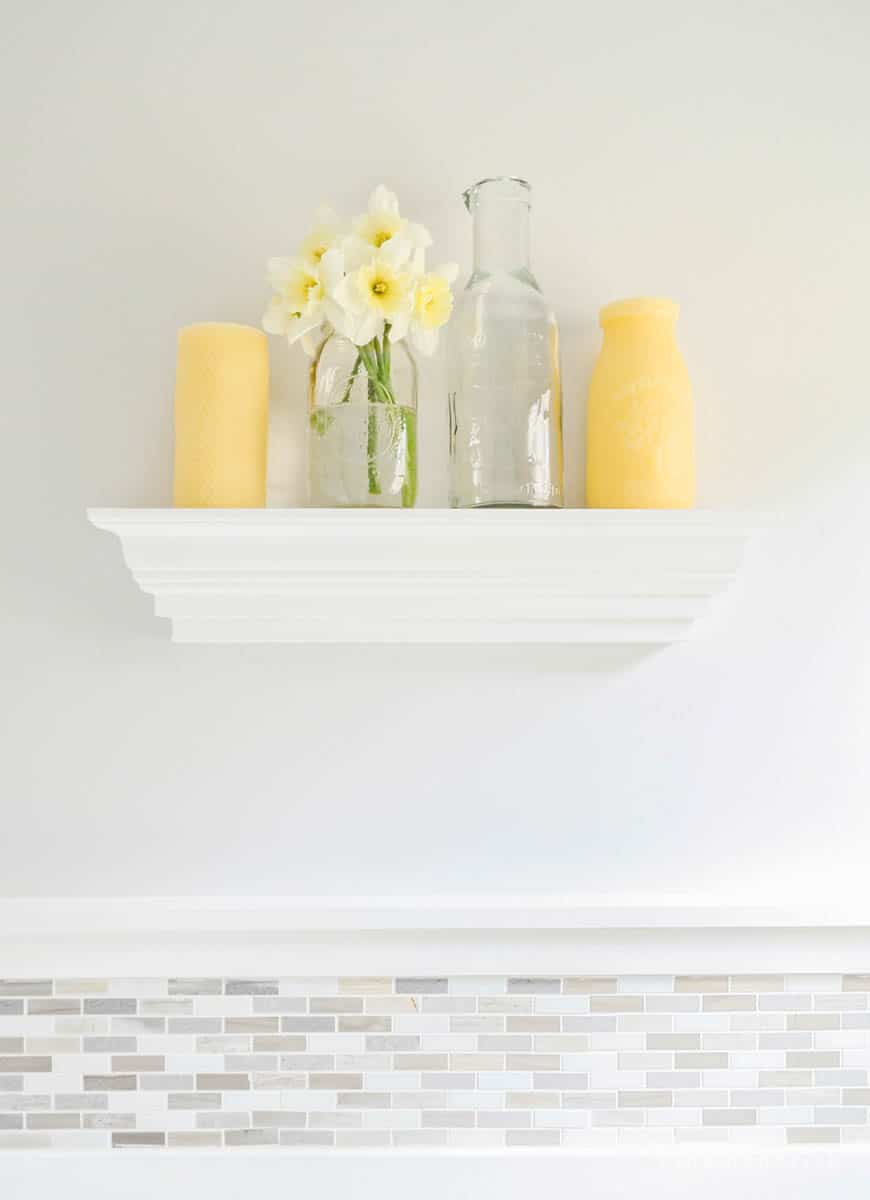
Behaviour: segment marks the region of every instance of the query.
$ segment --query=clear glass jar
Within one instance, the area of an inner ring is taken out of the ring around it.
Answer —
[[[413,507],[417,495],[417,367],[404,341],[385,347],[386,362],[378,361],[385,386],[377,386],[365,367],[359,348],[349,340],[334,333],[323,341],[312,363],[310,372],[308,445],[309,451],[309,503],[317,507]]]
[[[557,322],[529,267],[530,185],[521,179],[497,178],[480,181],[463,194],[474,223],[474,270],[459,300],[450,325],[450,506],[455,507],[504,506],[560,507],[563,502],[563,477],[559,346]]]

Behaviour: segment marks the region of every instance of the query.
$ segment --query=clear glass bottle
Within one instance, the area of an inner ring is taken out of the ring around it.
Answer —
[[[309,453],[309,504],[319,507],[413,507],[417,495],[417,367],[404,341],[378,348],[377,361],[382,384],[376,384],[363,364],[360,348],[335,332],[320,345],[310,368],[308,449]]]
[[[495,178],[477,182],[463,196],[474,223],[474,268],[466,288],[458,300],[450,328],[450,507],[516,506],[559,507],[563,502],[563,483],[560,362],[557,323],[531,271],[529,260],[530,185],[521,179]]]

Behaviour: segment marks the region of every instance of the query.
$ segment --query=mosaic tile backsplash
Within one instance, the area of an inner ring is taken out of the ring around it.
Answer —
[[[458,1148],[565,1147],[712,1142],[786,1144],[870,1142],[870,974],[715,976],[339,978],[0,979],[0,1149]]]

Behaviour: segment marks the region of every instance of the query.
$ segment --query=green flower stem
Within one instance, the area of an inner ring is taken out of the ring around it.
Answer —
[[[388,386],[382,379],[374,354],[370,346],[360,347],[360,354],[369,377],[369,396],[374,402],[393,403],[393,398]]]
[[[367,436],[367,466],[368,488],[370,495],[380,495],[381,491],[377,465],[377,437],[376,410],[374,404],[376,393],[374,381],[370,375],[368,383]]]
[[[382,341],[382,357],[383,373],[387,382],[391,387],[390,375],[391,377],[391,351],[389,339],[389,335],[391,327],[389,322],[385,323]]]
[[[366,444],[368,488],[370,495],[381,495],[381,490],[377,466],[377,431],[375,403],[379,398],[378,394],[379,378],[378,365],[373,356],[372,343],[360,347],[358,353],[367,372],[368,380],[367,436]]]
[[[417,469],[416,465],[417,445],[417,413],[408,407],[402,410],[402,422],[405,433],[406,445],[406,471],[402,491],[402,497],[403,507],[413,507],[416,501],[417,485]]]
[[[348,403],[351,391],[362,363],[362,354],[358,353],[351,373],[348,379],[343,396],[340,403]]]
[[[391,376],[391,349],[389,341],[390,324],[386,322],[381,339],[376,338],[358,349],[358,359],[354,369],[355,374],[361,362],[368,374],[367,455],[368,488],[370,495],[381,495],[381,489],[377,466],[378,440],[376,403],[385,404],[395,433],[404,431],[407,460],[405,480],[402,491],[403,506],[412,507],[416,496],[416,414],[401,409],[393,390]]]

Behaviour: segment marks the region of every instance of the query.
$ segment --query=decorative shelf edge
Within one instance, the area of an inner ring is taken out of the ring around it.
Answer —
[[[431,932],[470,932],[488,935],[500,931],[541,933],[550,931],[763,930],[852,928],[870,931],[870,908],[865,897],[845,897],[828,901],[751,899],[738,903],[718,895],[619,894],[607,899],[594,895],[552,894],[455,894],[425,896],[315,895],[268,896],[228,895],[56,897],[0,897],[0,941],[8,937],[61,937],[87,930],[91,936],[185,934],[293,935],[298,933]]]
[[[89,509],[91,523],[120,537],[126,563],[142,590],[154,596],[156,614],[171,620],[173,640],[181,642],[367,643],[662,644],[685,639],[737,576],[749,538],[763,525],[757,517],[705,511],[505,510],[467,511],[435,510],[391,511],[290,509],[229,510]]]
[[[0,947],[6,975],[36,978],[46,975],[146,977],[157,974],[329,975],[416,974],[705,974],[861,971],[870,959],[870,914],[864,904],[718,904],[710,898],[628,896],[604,903],[592,896],[498,897],[189,897],[24,898],[0,900]]]

